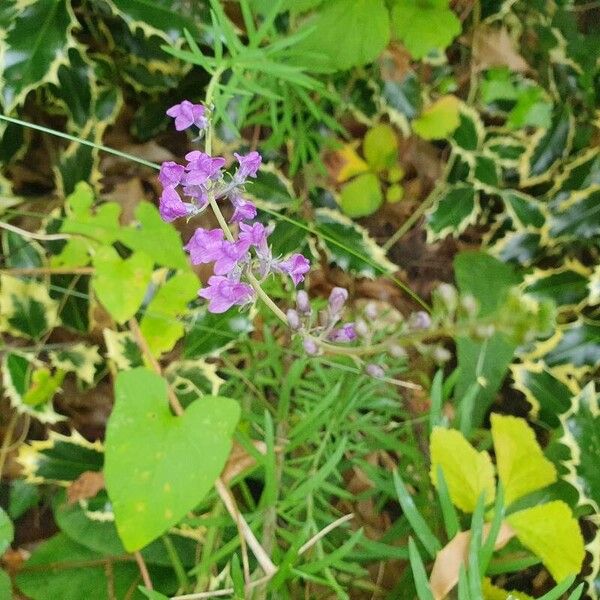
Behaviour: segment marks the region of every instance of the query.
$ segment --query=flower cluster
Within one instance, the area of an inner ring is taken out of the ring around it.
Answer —
[[[261,281],[273,273],[287,274],[296,286],[303,280],[310,267],[309,261],[300,254],[294,254],[285,260],[274,256],[268,243],[270,229],[259,222],[252,222],[257,214],[256,205],[243,197],[244,186],[248,178],[255,178],[262,161],[260,153],[253,151],[246,155],[234,154],[239,165],[233,176],[227,175],[223,170],[226,160],[194,149],[185,156],[187,164],[183,165],[170,161],[163,163],[160,170],[159,179],[163,189],[160,200],[160,214],[164,220],[170,222],[183,217],[190,218],[202,212],[210,203],[220,199],[228,199],[233,209],[229,225],[235,225],[236,234],[228,227],[208,230],[198,227],[185,247],[194,265],[213,263],[214,273],[208,280],[208,284],[198,294],[209,301],[208,310],[214,313],[223,313],[234,305],[243,306],[255,298],[256,290],[248,281]],[[204,106],[184,101],[168,109],[167,114],[175,119],[175,126],[178,131],[193,127],[203,130],[208,124]]]

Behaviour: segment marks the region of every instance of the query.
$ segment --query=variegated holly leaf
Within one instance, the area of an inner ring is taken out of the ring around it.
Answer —
[[[385,253],[368,234],[366,230],[338,212],[325,208],[315,210],[315,228],[319,241],[326,250],[331,261],[343,270],[368,276],[373,276],[380,273],[392,273],[398,268],[387,259]]]
[[[456,236],[462,233],[467,227],[475,222],[479,211],[478,193],[472,185],[466,184],[459,184],[447,188],[431,208],[427,215],[428,236],[431,241],[451,235]]]
[[[561,204],[558,209],[553,211],[550,220],[550,234],[552,238],[565,238],[569,240],[586,240],[600,237],[600,185],[595,185],[588,189],[572,193],[570,197]]]
[[[450,140],[457,152],[475,152],[479,150],[483,142],[485,134],[485,130],[478,112],[474,109],[463,103],[459,104],[459,125],[454,131]]]
[[[568,448],[570,453],[570,459],[564,462],[568,470],[567,480],[580,492],[580,504],[591,504],[597,513],[600,512],[600,471],[597,467],[600,463],[600,395],[597,391],[592,381],[577,395],[573,396],[571,404],[568,410],[560,416],[562,431],[560,442]]]
[[[580,190],[585,190],[594,186],[600,185],[600,148],[592,148],[587,150],[566,164],[562,173],[557,176],[553,186],[548,195],[551,199],[553,205],[558,205],[570,196],[572,192]]]
[[[2,231],[2,249],[4,262],[3,265],[6,268],[37,268],[43,265],[44,252],[40,244],[33,240],[29,240],[11,231]]]
[[[540,233],[529,231],[519,231],[515,232],[509,232],[498,240],[490,247],[490,251],[504,262],[514,262],[523,266],[529,266],[535,262],[542,254],[542,237]]]
[[[39,0],[33,3],[20,0],[13,4],[15,9],[8,28],[0,43],[0,85],[0,92],[5,112],[10,113],[15,106],[23,102],[28,92],[47,82],[58,83],[57,72],[60,65],[66,63],[69,47],[74,46],[73,29],[78,25],[70,3],[63,0]]]
[[[267,163],[261,167],[257,174],[256,178],[248,182],[247,187],[247,192],[250,197],[257,201],[257,204],[279,210],[284,207],[296,208],[297,204],[296,196],[291,181],[287,178],[271,163]]]
[[[551,367],[565,364],[569,364],[579,367],[587,367],[594,368],[600,365],[600,326],[582,321],[579,321],[560,328],[560,337],[557,344],[545,354],[544,359],[547,365]]]
[[[496,162],[493,157],[488,156],[481,154],[476,154],[474,162],[474,167],[471,172],[471,179],[474,186],[479,189],[489,194],[497,193],[500,185],[500,173]]]
[[[16,336],[37,339],[54,327],[59,324],[58,311],[58,302],[50,297],[47,286],[34,279],[25,280],[5,275],[0,275],[0,330]]]
[[[105,343],[107,350],[107,358],[113,363],[117,370],[127,370],[144,365],[143,356],[135,339],[132,333],[128,330],[120,332],[104,328],[103,332]]]
[[[575,307],[583,302],[588,296],[588,284],[590,273],[582,264],[573,262],[558,269],[550,270],[537,270],[525,277],[525,284],[524,291],[528,294],[539,300],[545,299],[553,301],[559,307]]]
[[[192,360],[184,360],[171,363],[164,373],[164,375],[175,392],[182,405],[186,406],[203,396],[219,394],[218,393],[223,381],[217,374],[216,365],[207,363],[203,360],[196,359]]]
[[[516,228],[541,228],[547,220],[547,211],[545,206],[533,197],[515,190],[504,190],[501,196],[505,204],[507,211],[510,215]]]
[[[79,343],[63,349],[50,351],[48,354],[51,364],[56,368],[66,372],[71,372],[75,374],[78,379],[90,385],[94,384],[94,377],[96,370],[96,366],[103,361],[96,346],[83,343]]]
[[[489,138],[484,144],[485,152],[496,160],[498,165],[506,169],[510,169],[517,168],[521,157],[526,149],[525,143],[521,139],[511,136],[494,136]]]

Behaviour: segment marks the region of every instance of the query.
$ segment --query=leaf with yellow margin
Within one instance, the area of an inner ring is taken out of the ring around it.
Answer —
[[[504,488],[506,507],[518,499],[532,492],[543,488],[556,481],[557,475],[555,467],[544,455],[541,448],[537,442],[533,431],[522,418],[493,414],[491,418],[491,429],[496,457],[496,461],[499,478]]]
[[[548,503],[523,510],[508,516],[506,520],[515,531],[518,538],[523,545],[539,557],[554,579],[559,582],[571,575],[579,573],[585,555],[584,542],[579,526],[568,505],[562,501],[553,501]]]
[[[441,465],[449,491],[452,502],[459,508],[468,513],[473,512],[481,494],[485,491],[485,501],[487,505],[494,500],[495,492],[494,468],[488,452],[478,452],[458,430],[435,427],[432,432],[430,441],[431,469],[430,475],[433,483],[437,488],[437,467]]]

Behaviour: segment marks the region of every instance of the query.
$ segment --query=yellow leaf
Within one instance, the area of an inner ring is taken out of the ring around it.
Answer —
[[[495,496],[495,490],[494,469],[489,454],[485,452],[478,452],[465,438],[459,431],[437,427],[432,430],[430,445],[431,461],[431,478],[433,483],[437,488],[437,470],[440,465],[449,490],[452,502],[463,511],[470,513],[474,510],[480,495],[484,491],[486,504],[491,503]]]
[[[494,414],[491,417],[491,429],[496,457],[496,461],[499,478],[504,488],[506,507],[518,499],[532,492],[545,487],[557,480],[556,468],[543,454],[542,450],[536,440],[533,430],[529,427],[524,419]]]
[[[412,126],[414,132],[422,138],[426,140],[439,139],[443,139],[449,136],[459,126],[460,122],[459,108],[460,104],[458,98],[452,95],[448,95],[442,97],[425,109],[419,117],[413,121]]]
[[[507,517],[507,521],[515,531],[518,538],[523,545],[539,557],[554,579],[559,582],[571,575],[576,574],[580,571],[585,553],[583,538],[577,522],[567,504],[561,501],[554,501],[520,511]]]
[[[365,161],[361,158],[356,151],[356,143],[344,145],[341,149],[336,152],[336,156],[339,160],[341,164],[335,180],[339,183],[346,181],[355,176],[369,171],[369,167]]]

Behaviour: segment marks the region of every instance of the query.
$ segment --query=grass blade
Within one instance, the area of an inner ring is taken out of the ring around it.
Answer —
[[[430,589],[426,571],[417,547],[412,537],[409,540],[409,558],[417,593],[419,600],[434,600],[433,595]]]

